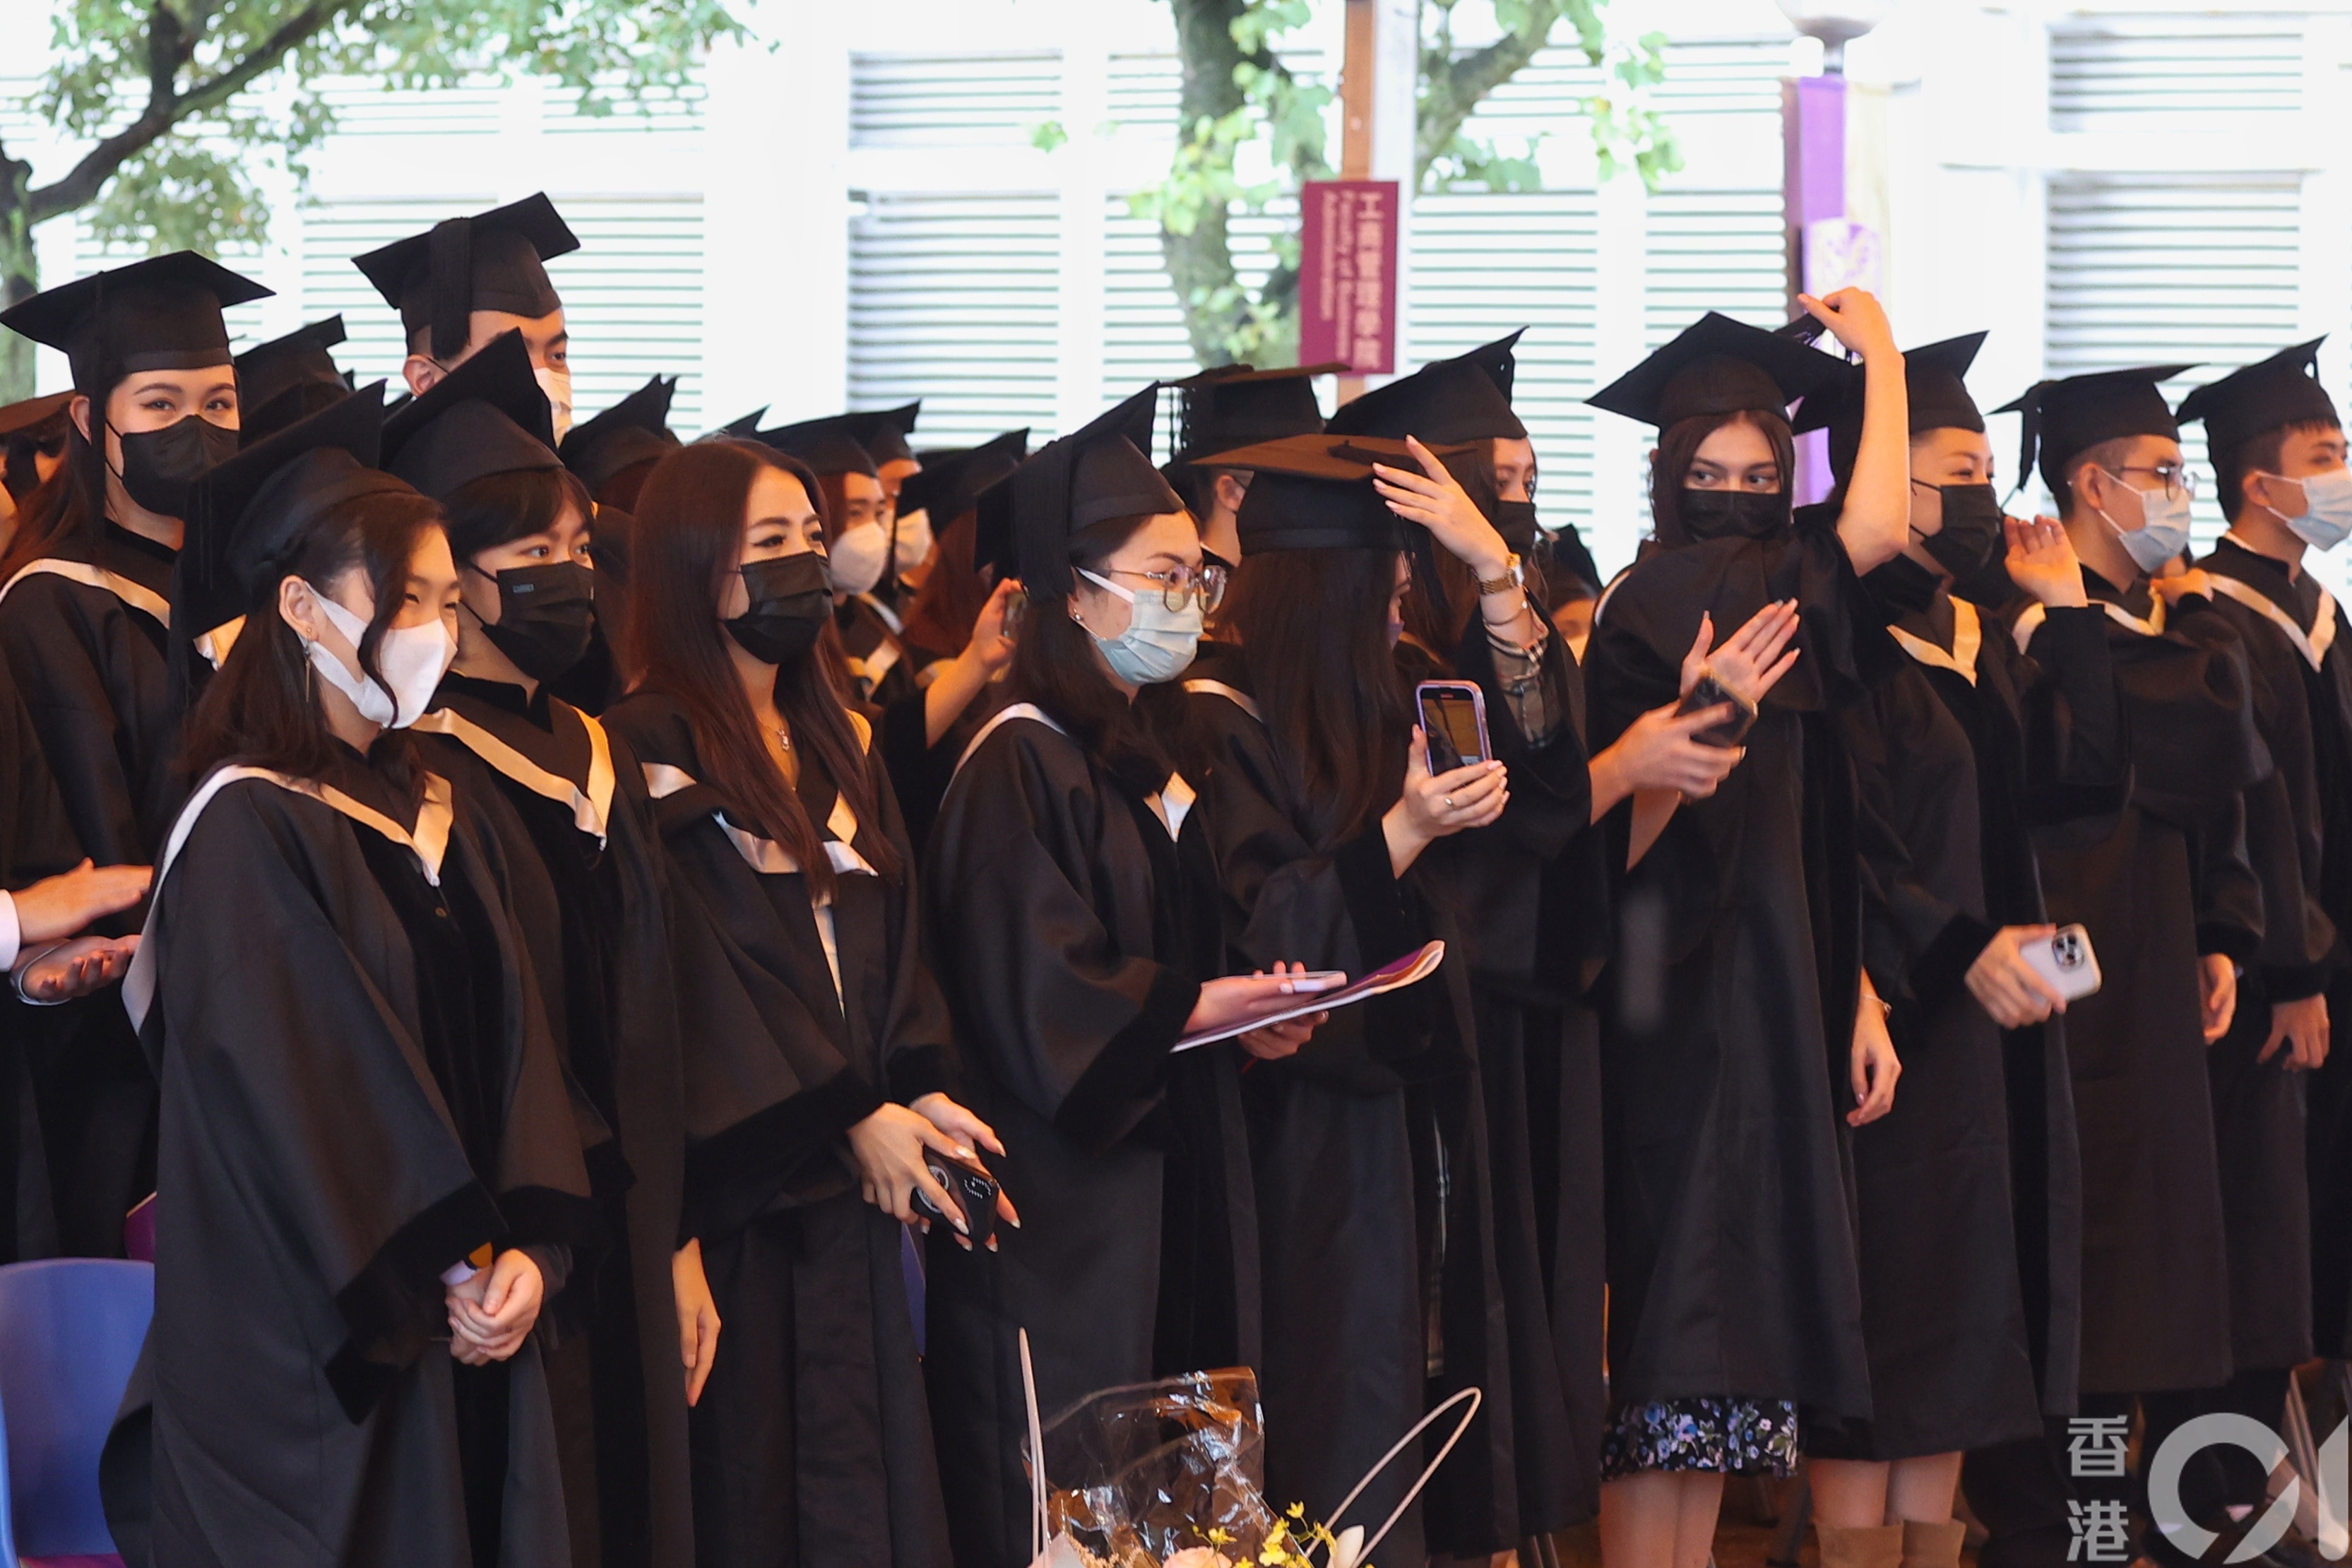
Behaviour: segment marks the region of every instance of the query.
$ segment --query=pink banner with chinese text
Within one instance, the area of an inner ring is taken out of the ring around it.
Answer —
[[[1300,291],[1300,363],[1345,361],[1353,374],[1388,374],[1396,370],[1399,183],[1392,181],[1309,181],[1304,187]]]

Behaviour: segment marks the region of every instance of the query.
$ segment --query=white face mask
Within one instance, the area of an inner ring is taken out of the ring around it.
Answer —
[[[901,574],[916,569],[929,554],[933,542],[932,531],[926,510],[919,510],[914,512],[901,515],[897,519],[896,565]]]
[[[2326,552],[2352,534],[2352,469],[2339,468],[2294,480],[2265,473],[2262,477],[2274,485],[2296,485],[2304,491],[2305,509],[2299,516],[2288,517],[2266,507],[2308,545]]]
[[[388,729],[403,729],[414,723],[423,713],[454,658],[457,647],[446,622],[438,618],[419,626],[388,630],[381,640],[376,659],[389,685],[362,675],[319,641],[304,638],[308,657],[320,676],[351,699],[364,720]],[[322,593],[314,595],[328,619],[357,652],[368,623]]]
[[[828,552],[835,591],[852,595],[870,591],[880,582],[891,551],[887,534],[879,523],[868,521],[847,528],[831,544]]]
[[[573,420],[573,398],[571,374],[568,368],[537,367],[533,374],[551,404],[555,440],[560,445],[572,426]]]

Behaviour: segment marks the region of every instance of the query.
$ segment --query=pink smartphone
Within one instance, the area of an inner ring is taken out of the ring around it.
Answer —
[[[1313,994],[1342,987],[1347,982],[1346,973],[1339,971],[1326,971],[1285,976],[1282,991],[1294,994]]]
[[[1420,682],[1415,690],[1421,722],[1427,739],[1431,773],[1439,773],[1492,758],[1482,691],[1474,681],[1432,680]]]

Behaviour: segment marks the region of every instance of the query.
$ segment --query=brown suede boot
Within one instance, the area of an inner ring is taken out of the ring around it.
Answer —
[[[1967,1530],[1965,1522],[1956,1519],[1937,1522],[1905,1521],[1902,1525],[1901,1568],[1958,1568]]]
[[[1819,1546],[1820,1568],[1907,1568],[1904,1526],[1900,1524],[1850,1528],[1823,1525],[1817,1521],[1814,1526]]]

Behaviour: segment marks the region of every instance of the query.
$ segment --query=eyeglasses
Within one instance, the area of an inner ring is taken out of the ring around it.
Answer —
[[[2193,500],[2196,494],[2195,476],[2181,466],[2167,464],[2151,467],[2126,465],[2116,470],[2118,475],[2137,472],[2152,474],[2161,480],[2168,500],[2177,500],[2185,497]]]
[[[1213,613],[1220,604],[1227,584],[1228,570],[1221,565],[1206,564],[1197,570],[1179,567],[1159,573],[1113,568],[1102,568],[1108,574],[1138,577],[1158,584],[1164,606],[1171,612],[1182,611],[1188,602],[1198,596],[1203,614]]]

